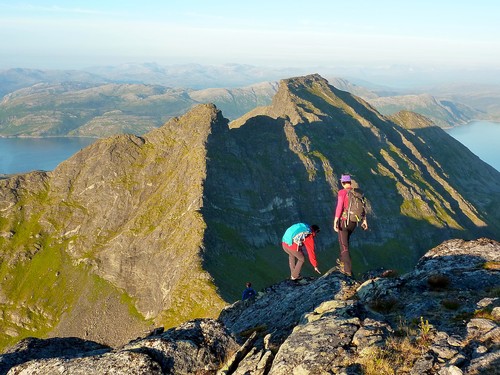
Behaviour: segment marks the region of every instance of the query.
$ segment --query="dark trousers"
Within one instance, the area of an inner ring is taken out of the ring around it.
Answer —
[[[296,251],[288,249],[284,246],[283,245],[283,250],[288,254],[289,258],[289,265],[291,274],[291,278],[295,279],[299,278],[301,269],[304,263],[305,259],[305,257],[303,251],[303,246],[299,247],[298,251]]]
[[[351,235],[357,227],[357,223],[350,221],[346,226],[346,221],[341,221],[338,233],[338,239],[340,247],[339,252],[339,258],[343,265],[343,269],[346,274],[351,274],[352,272],[351,258],[349,252],[349,240]]]

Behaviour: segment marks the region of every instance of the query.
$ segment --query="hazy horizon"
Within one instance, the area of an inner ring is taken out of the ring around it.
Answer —
[[[0,69],[19,68],[48,69],[85,69],[89,67],[151,62],[161,65],[189,64],[220,65],[231,63],[277,68],[293,68],[351,76],[386,84],[392,79],[450,81],[458,78],[462,81],[500,83],[500,25],[497,21],[500,3],[482,0],[474,2],[432,1],[426,0],[413,3],[385,0],[376,2],[361,0],[353,4],[334,0],[313,0],[306,2],[276,0],[272,2],[261,0],[245,3],[224,1],[208,2],[200,0],[171,3],[163,1],[79,1],[45,0],[23,2],[0,0],[0,55]]]

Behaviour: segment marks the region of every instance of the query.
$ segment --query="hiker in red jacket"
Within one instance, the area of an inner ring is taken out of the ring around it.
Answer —
[[[349,252],[349,240],[359,221],[361,222],[361,226],[364,230],[368,229],[366,217],[364,213],[357,218],[353,217],[348,214],[349,200],[349,192],[352,188],[351,175],[342,175],[340,181],[343,187],[338,194],[338,198],[333,225],[334,229],[338,234],[338,239],[340,247],[339,251],[340,255],[337,261],[340,272],[352,277],[352,271],[351,258]]]
[[[315,252],[315,243],[314,239],[321,229],[316,225],[310,225],[303,223],[297,223],[288,228],[282,238],[282,247],[289,257],[289,264],[291,275],[291,280],[300,280],[301,278],[300,272],[305,259],[304,250],[307,250],[308,257],[311,264],[314,268],[315,272],[321,274],[318,268]]]

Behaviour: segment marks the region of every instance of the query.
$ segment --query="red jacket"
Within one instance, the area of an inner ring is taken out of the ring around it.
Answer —
[[[311,234],[306,237],[303,242],[303,246],[305,246],[307,251],[309,261],[313,267],[317,267],[318,264],[316,258],[315,252],[315,248],[314,235]],[[282,246],[287,249],[290,250],[294,251],[298,251],[298,246],[295,242],[290,246],[284,242],[282,242]]]

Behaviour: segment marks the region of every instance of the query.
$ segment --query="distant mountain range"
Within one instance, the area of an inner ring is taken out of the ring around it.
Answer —
[[[121,133],[143,134],[152,129],[160,126],[173,117],[182,115],[194,105],[202,103],[215,103],[234,118],[238,117],[259,105],[269,103],[276,92],[276,83],[262,83],[238,89],[213,89],[195,90],[170,88],[164,86],[143,84],[118,84],[112,83],[95,85],[87,83],[68,82],[56,84],[39,83],[6,95],[0,103],[0,136],[79,136],[102,137]]]
[[[113,83],[118,84],[122,83],[156,85],[197,90],[209,88],[232,88],[248,86],[257,83],[269,81],[277,81],[283,78],[305,73],[297,69],[272,69],[239,64],[229,64],[217,66],[195,64],[162,66],[154,63],[146,63],[142,64],[126,64],[115,66],[104,66],[92,67],[85,70],[46,70],[17,68],[0,71],[0,96],[39,83],[57,84],[67,82],[85,82],[95,84]]]
[[[0,103],[0,136],[83,136],[100,137],[123,133],[142,134],[165,123],[170,118],[181,115],[195,105],[202,103],[215,103],[231,121],[257,107],[269,105],[276,91],[276,80],[291,75],[289,71],[271,70],[236,64],[220,66],[184,65],[162,67],[156,64],[129,64],[116,67],[97,67],[84,71],[50,71],[23,69],[11,69],[0,72],[0,94],[5,96]],[[364,82],[367,86],[360,86],[341,78],[332,77],[328,80],[333,86],[361,97],[369,102],[383,114],[390,115],[402,110],[410,110],[425,116],[442,128],[463,124],[475,119],[500,120],[500,88],[495,86],[466,86],[430,88],[433,94],[419,92],[413,93],[403,92],[385,87],[380,87]]]
[[[61,164],[53,172],[34,172],[0,180],[0,307],[3,318],[0,322],[0,346],[4,347],[28,336],[82,336],[86,339],[115,345],[128,341],[156,324],[170,327],[196,317],[217,316],[226,302],[238,299],[245,281],[251,280],[256,285],[267,285],[289,277],[287,258],[278,245],[285,229],[294,222],[317,223],[322,229],[317,245],[320,268],[325,271],[334,266],[339,245],[331,225],[340,174],[350,172],[367,195],[371,230],[358,232],[351,241],[355,273],[381,267],[409,270],[429,248],[451,238],[500,238],[500,174],[423,116],[407,111],[386,118],[361,98],[334,87],[318,74],[281,80],[270,105],[261,106],[230,122],[213,104],[201,104],[142,136],[116,135],[98,140]],[[117,92],[124,86],[106,85]],[[304,265],[305,276],[311,270]]]
[[[421,94],[419,95],[405,95],[385,97],[380,97],[371,99],[367,99],[378,111],[385,115],[392,115],[402,110],[408,110],[423,115],[432,120],[435,125],[445,128],[468,123],[472,119],[476,119],[485,115],[480,111],[462,104],[448,100],[440,100],[428,94]]]

